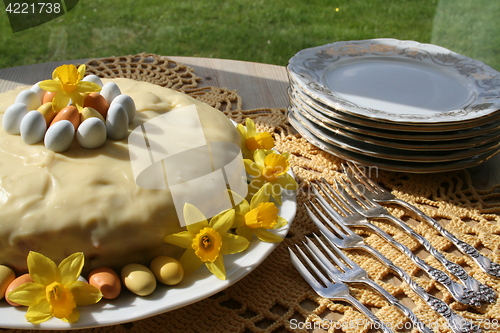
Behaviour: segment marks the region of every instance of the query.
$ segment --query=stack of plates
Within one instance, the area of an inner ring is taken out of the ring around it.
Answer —
[[[290,84],[289,89],[290,104],[288,110],[289,121],[300,134],[313,144],[326,151],[348,160],[393,171],[418,172],[440,172],[472,167],[490,158],[500,151],[500,73],[483,63],[435,45],[389,39],[375,39],[362,41],[340,42],[303,50],[290,59],[287,69]]]

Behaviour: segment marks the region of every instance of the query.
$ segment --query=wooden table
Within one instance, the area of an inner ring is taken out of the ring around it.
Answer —
[[[170,59],[193,68],[196,75],[203,79],[197,86],[201,87],[212,86],[237,90],[243,101],[243,109],[254,109],[266,107],[271,108],[285,108],[288,104],[288,99],[286,91],[288,84],[285,68],[280,66],[239,61],[208,58],[180,57],[167,57]],[[0,92],[8,91],[17,87],[31,85],[39,81],[50,78],[52,72],[57,66],[70,63],[85,63],[89,59],[79,59],[75,60],[55,62],[0,69]]]

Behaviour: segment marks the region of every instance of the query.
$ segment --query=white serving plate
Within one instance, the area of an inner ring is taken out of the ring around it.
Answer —
[[[280,243],[263,243],[254,236],[249,248],[241,253],[224,256],[227,280],[221,280],[210,273],[204,265],[195,272],[185,277],[181,283],[175,286],[167,286],[160,284],[152,295],[145,297],[140,297],[124,290],[116,300],[102,300],[97,304],[77,307],[81,315],[80,319],[75,324],[69,324],[58,319],[53,318],[46,322],[36,325],[29,323],[25,317],[27,307],[12,307],[4,301],[0,301],[0,328],[20,329],[61,330],[91,328],[119,324],[139,320],[183,307],[211,296],[231,286],[247,275],[261,264]],[[279,208],[279,215],[285,218],[288,222],[286,226],[273,232],[282,237],[286,237],[296,213],[297,208],[295,191],[284,190],[282,196],[282,204]],[[289,174],[293,175],[291,169]]]

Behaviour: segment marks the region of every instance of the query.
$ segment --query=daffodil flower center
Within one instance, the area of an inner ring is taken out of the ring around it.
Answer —
[[[222,238],[220,234],[214,229],[209,227],[203,229],[193,238],[192,247],[195,251],[195,254],[204,262],[214,262],[218,258],[221,246],[222,246]]]
[[[203,235],[201,241],[202,239],[202,244],[206,250],[207,249],[211,246],[212,243],[209,236],[205,235]]]
[[[70,316],[76,306],[73,295],[68,288],[58,282],[54,282],[46,287],[46,298],[52,310],[54,316],[58,318],[66,318]]]

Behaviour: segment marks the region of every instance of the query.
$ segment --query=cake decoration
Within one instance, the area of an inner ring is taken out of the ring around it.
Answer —
[[[3,127],[6,132],[13,135],[20,134],[26,144],[32,145],[43,141],[46,148],[56,152],[63,152],[70,148],[76,133],[76,138],[81,147],[88,149],[100,148],[108,138],[112,140],[122,140],[128,135],[128,126],[134,119],[136,110],[134,101],[130,96],[122,94],[118,86],[113,82],[103,84],[99,77],[94,75],[84,76],[86,68],[84,64],[77,68],[73,65],[62,65],[54,70],[51,80],[41,81],[28,90],[22,91],[16,98],[15,103],[8,107],[3,117]],[[66,120],[73,125],[73,131],[69,126]],[[80,129],[81,124],[85,125]]]
[[[189,274],[195,271],[204,263],[210,272],[220,279],[225,280],[226,278],[223,256],[241,252],[247,249],[250,243],[246,238],[230,233],[230,230],[234,223],[235,214],[235,210],[231,209],[224,211],[213,217],[208,221],[198,209],[194,206],[186,203],[184,207],[184,215],[187,225],[187,230],[174,234],[165,236],[164,241],[186,249],[179,261],[183,268],[185,274]]]
[[[55,93],[52,100],[54,112],[57,112],[67,106],[70,101],[79,109],[83,108],[84,101],[86,94],[88,94],[101,91],[101,85],[91,82],[81,80],[85,77],[86,65],[81,65],[77,68],[73,65],[62,65],[55,69],[52,74],[52,80],[46,80],[37,84],[43,90]]]
[[[233,228],[236,228],[236,233],[250,241],[254,233],[261,241],[268,242],[279,242],[283,240],[282,238],[268,231],[271,229],[278,229],[285,226],[288,222],[283,218],[277,215],[279,211],[274,202],[270,202],[270,197],[272,189],[272,183],[266,183],[252,198],[250,204],[244,198],[236,207],[236,215]],[[232,196],[236,195],[234,192]]]
[[[78,280],[84,264],[84,257],[83,253],[74,253],[62,261],[58,266],[50,259],[36,252],[30,252],[27,259],[29,271],[29,275],[33,281],[23,284],[6,295],[9,300],[28,307],[26,318],[29,322],[36,324],[41,323],[55,317],[70,323],[76,322],[79,318],[79,311],[76,309],[77,305],[87,305],[94,304],[100,301],[102,295],[100,291],[92,285]]]
[[[108,299],[114,299],[118,297],[120,293],[122,288],[120,279],[114,270],[108,267],[102,267],[92,270],[89,274],[88,279],[88,283],[92,285],[98,289],[101,293],[103,298]]]
[[[250,118],[246,118],[245,122],[245,126],[241,124],[237,124],[237,129],[240,135],[241,139],[241,147],[242,153],[244,158],[248,159],[252,159],[254,152],[258,149],[271,150],[274,146],[274,140],[271,134],[267,132],[257,132],[254,122]]]
[[[298,186],[295,180],[288,172],[290,168],[289,159],[289,153],[278,154],[275,152],[267,153],[263,150],[259,149],[254,152],[253,160],[249,159],[244,159],[245,169],[250,176],[249,191],[250,196],[254,195],[264,184],[269,183],[273,185],[270,191],[271,195],[276,201],[279,204],[281,204],[281,194],[283,189],[292,190],[297,190]]]
[[[80,251],[63,260],[58,267],[45,254],[61,260],[62,244],[44,247],[48,253],[29,252],[29,247],[14,260],[4,256],[0,266],[0,296],[15,306],[28,306],[26,317],[28,321],[37,324],[55,317],[68,322],[75,322],[79,317],[77,305],[98,303],[101,298],[112,299],[118,297],[124,288],[141,297],[151,295],[160,283],[174,288],[184,277],[204,265],[210,273],[220,279],[226,279],[224,256],[247,251],[254,234],[259,241],[278,242],[284,240],[271,232],[289,223],[278,215],[282,189],[297,189],[296,181],[286,173],[290,170],[288,153],[281,155],[274,150],[274,139],[270,133],[257,131],[253,120],[246,119],[245,125],[234,126],[222,113],[182,94],[144,83],[138,83],[123,79],[103,84],[96,75],[82,76],[85,68],[67,65],[54,71],[53,80],[42,81],[31,88],[29,93],[18,94],[15,103],[7,107],[13,98],[6,103],[2,123],[5,132],[11,135],[20,135],[26,145],[35,145],[43,141],[46,148],[56,152],[79,149],[71,146],[75,139],[83,149],[99,148],[107,139],[122,140],[130,133],[128,127],[135,117],[136,109],[134,100],[128,95],[121,93],[120,87],[135,97],[135,93],[143,88],[147,93],[137,94],[140,114],[134,126],[168,113],[183,125],[182,130],[192,135],[192,124],[185,126],[187,109],[193,111],[200,120],[199,131],[209,130],[203,139],[213,148],[234,146],[238,150],[241,173],[239,177],[243,188],[254,187],[253,191],[236,192],[223,187],[222,191],[231,198],[233,208],[223,210],[211,217],[191,203],[185,203],[182,210],[187,223],[185,227],[176,219],[171,208],[165,212],[166,192],[145,188],[136,183],[132,170],[124,172],[126,186],[131,184],[131,192],[140,191],[143,207],[163,207],[151,213],[151,219],[141,221],[141,233],[146,222],[161,245],[155,243],[154,250],[148,248],[147,259],[141,247],[119,258],[100,263],[96,250],[115,244],[97,233],[92,233],[90,249],[82,236],[71,239],[77,242],[68,253]],[[119,214],[131,204],[116,198],[117,188],[125,181],[116,179],[117,173],[104,179],[101,172],[90,172],[91,164],[86,164],[84,184],[93,188],[91,198],[99,191],[104,191],[109,203],[118,205],[113,209]],[[112,162],[123,170],[132,163],[131,150],[124,142],[117,142],[117,152],[107,149],[107,156],[95,155],[109,163],[108,156],[118,156]],[[76,156],[95,157],[91,152],[71,152],[66,156],[47,154],[43,149],[36,156],[49,156],[33,165],[46,173],[53,158],[67,163],[69,167]],[[234,159],[234,153],[220,148],[210,159],[218,167]],[[90,220],[81,212],[75,216],[94,232],[93,219],[102,219],[100,212],[112,209],[108,206],[96,209]],[[88,281],[81,275],[84,261],[83,252],[91,254],[87,257]],[[28,252],[28,275],[19,264]],[[26,186],[32,194],[39,183],[16,178],[25,180]],[[135,221],[145,214],[134,210],[129,212]],[[188,168],[198,176],[200,166],[196,164]],[[96,85],[103,88],[99,92],[87,92]],[[24,143],[12,138],[21,151]],[[161,225],[150,223],[152,219],[162,221]],[[50,177],[61,176],[49,170]],[[48,195],[37,196],[34,202]],[[6,186],[0,182],[0,192]],[[64,206],[49,206],[59,210]],[[64,184],[68,182],[57,181],[53,184]],[[245,156],[243,169],[241,154]],[[42,193],[47,187],[41,183]],[[19,275],[16,279],[12,267]],[[51,190],[50,196],[59,193]],[[177,137],[181,144],[186,141]]]

